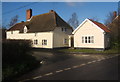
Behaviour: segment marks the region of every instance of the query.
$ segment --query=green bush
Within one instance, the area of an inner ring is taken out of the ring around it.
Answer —
[[[115,49],[119,49],[120,47],[120,41],[119,40],[115,40],[111,42],[111,48]]]
[[[40,62],[36,61],[36,59],[32,56],[27,53],[31,50],[31,41],[27,40],[6,40],[2,42],[2,78],[4,81],[13,79],[14,78],[17,76],[18,76],[30,70],[39,65],[39,63]]]

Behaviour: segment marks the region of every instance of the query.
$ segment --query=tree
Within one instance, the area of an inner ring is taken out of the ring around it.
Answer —
[[[13,17],[12,17],[8,25],[10,27],[17,23],[18,21],[18,15],[17,15]]]
[[[90,18],[91,19],[98,22],[99,21],[99,17],[98,19],[95,15],[94,17]]]
[[[118,15],[120,15],[120,0],[118,3]]]
[[[120,15],[117,16],[117,12],[112,12],[114,13],[109,13],[107,20],[104,22],[108,25],[106,26],[109,27],[109,28],[111,32],[110,31],[111,37],[111,45],[114,47],[118,46],[117,47],[117,48],[120,47],[120,32],[119,34],[120,26]]]
[[[106,19],[104,24],[107,26],[112,23],[116,16],[114,15],[117,14],[115,10],[114,12],[109,12],[108,16],[107,14],[107,19]]]
[[[68,20],[68,24],[69,24],[75,29],[79,24],[79,22],[77,18],[78,18],[76,13],[75,12],[71,15],[73,16]]]

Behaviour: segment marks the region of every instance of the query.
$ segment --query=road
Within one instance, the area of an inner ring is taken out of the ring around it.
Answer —
[[[68,54],[62,53],[57,55],[49,53],[45,54],[42,53],[43,56],[48,58],[45,59],[49,61],[47,61],[39,68],[30,72],[31,73],[26,74],[21,77],[16,80],[18,80],[22,82],[36,81],[41,80],[118,80],[118,71],[120,63],[118,60],[120,59],[120,55],[116,54],[102,54],[104,55],[96,54]],[[38,54],[34,55],[39,60]],[[40,53],[39,56],[41,57]]]

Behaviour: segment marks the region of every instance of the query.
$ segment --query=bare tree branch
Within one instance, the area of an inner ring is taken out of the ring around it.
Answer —
[[[77,18],[78,18],[76,13],[75,12],[71,15],[73,16],[68,20],[68,24],[69,24],[75,29],[79,24],[79,22]]]
[[[17,15],[12,18],[11,19],[9,24],[7,25],[10,27],[17,23],[18,19],[18,15]]]

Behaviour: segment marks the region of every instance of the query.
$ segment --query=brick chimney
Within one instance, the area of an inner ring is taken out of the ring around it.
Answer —
[[[26,9],[26,20],[29,20],[32,16],[32,9],[28,9],[27,11]]]
[[[115,10],[113,13],[114,19],[117,15],[117,12]]]

